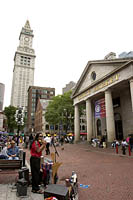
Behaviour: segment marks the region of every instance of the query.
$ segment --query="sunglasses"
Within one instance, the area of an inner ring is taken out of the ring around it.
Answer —
[[[41,135],[39,135],[39,137],[44,137]]]

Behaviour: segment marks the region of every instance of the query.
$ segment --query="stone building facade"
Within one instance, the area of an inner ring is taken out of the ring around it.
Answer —
[[[35,85],[34,84],[34,73],[35,57],[35,52],[32,46],[34,34],[33,36],[33,30],[31,30],[31,28],[28,20],[27,20],[24,27],[22,29],[20,33],[19,40],[20,40],[19,45],[16,52],[15,53],[14,60],[13,79],[12,84],[11,101],[11,105],[17,107],[25,107],[27,108],[28,97],[28,93],[27,93],[29,86]]]
[[[5,85],[2,83],[0,83],[0,111],[4,110],[3,109],[4,99]]]
[[[127,137],[129,134],[133,133],[133,58],[114,58],[110,57],[102,60],[89,61],[82,74],[76,86],[72,96],[74,102],[75,112],[75,142],[80,141],[80,126],[79,119],[80,121],[79,112],[79,108],[81,104],[86,104],[86,112],[87,134],[87,141],[91,141],[92,136],[93,137],[101,136],[106,134],[108,142],[112,142],[116,138],[120,140]]]
[[[75,82],[71,81],[67,84],[66,85],[63,89],[62,87],[62,94],[63,94],[71,90],[73,90],[76,84]]]

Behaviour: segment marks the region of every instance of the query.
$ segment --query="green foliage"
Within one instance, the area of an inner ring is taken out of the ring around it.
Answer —
[[[66,132],[69,124],[69,126],[72,126],[73,124],[74,117],[74,113],[73,100],[71,98],[71,96],[72,92],[70,91],[62,95],[55,96],[49,104],[46,110],[45,117],[46,120],[49,124],[54,125],[62,123],[62,124],[66,126]]]
[[[13,106],[7,106],[9,107],[5,107],[4,111],[4,115],[5,114],[7,118],[7,122],[8,130],[9,132],[13,132],[16,127],[17,129],[17,124],[15,120],[15,116],[16,110],[17,108]]]

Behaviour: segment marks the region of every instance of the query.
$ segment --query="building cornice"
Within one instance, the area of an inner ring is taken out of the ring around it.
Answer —
[[[14,57],[14,62],[17,54],[21,55],[28,56],[36,58],[36,55],[35,55],[28,53],[24,52],[20,52],[16,51]]]
[[[76,92],[79,87],[80,83],[81,83],[83,78],[88,69],[89,66],[85,66],[87,67],[87,69],[86,71],[86,67],[84,72],[83,73],[85,74],[82,74],[80,79],[79,80],[77,84],[77,86],[74,91],[71,97],[73,98],[71,99],[73,99],[78,96],[90,89],[103,81],[113,75],[117,72],[121,70],[122,68],[129,67],[127,66],[133,62],[133,59],[124,59],[124,64],[119,66],[119,67],[115,69],[109,73],[93,83],[81,91],[77,93]],[[98,64],[103,64],[103,62],[96,62],[98,61],[89,63],[89,65],[93,63]],[[120,62],[120,60],[122,61],[122,59],[118,59],[116,60],[114,60]],[[107,62],[110,63],[115,63],[113,62]],[[106,61],[105,63],[107,63]]]

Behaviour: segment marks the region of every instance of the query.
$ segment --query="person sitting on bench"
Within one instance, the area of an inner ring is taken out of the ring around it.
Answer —
[[[5,146],[0,153],[0,159],[3,159],[7,160],[9,158],[7,154],[7,146]]]
[[[19,155],[19,150],[17,146],[15,146],[15,141],[13,140],[10,142],[11,146],[9,149],[8,147],[7,154],[9,156],[8,160],[19,160],[18,153]]]

